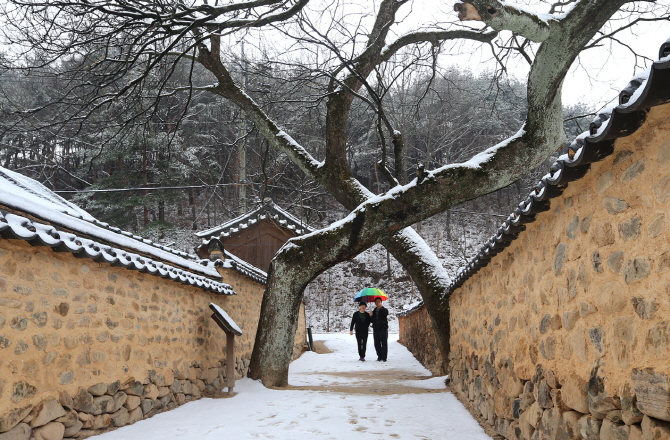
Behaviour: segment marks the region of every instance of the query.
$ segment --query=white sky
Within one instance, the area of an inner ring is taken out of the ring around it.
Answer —
[[[616,101],[619,91],[623,89],[634,74],[648,66],[644,66],[645,61],[639,59],[637,68],[635,58],[628,49],[621,45],[607,41],[606,46],[588,50],[575,62],[564,83],[564,104],[583,102],[598,108]],[[387,40],[388,44],[402,34],[418,30],[461,28],[465,25],[474,28],[481,28],[483,24],[476,22],[458,22],[453,6],[457,1],[436,2],[432,0],[413,0],[401,8],[397,16],[397,22]],[[313,0],[305,10],[322,32],[335,21],[349,32],[354,33],[360,24],[362,29],[371,27],[370,13],[377,8],[379,0],[332,0]],[[618,39],[641,55],[656,61],[660,45],[670,37],[670,21],[644,22],[616,35]],[[439,62],[444,67],[455,65],[462,69],[468,69],[474,73],[495,69],[495,64],[488,46],[459,41],[454,43],[447,43]],[[536,0],[510,0],[510,4],[540,13],[549,12],[550,3]],[[507,65],[510,76],[525,80],[529,66],[519,57]],[[282,46],[282,39],[264,29],[262,46]],[[670,0],[659,0],[654,4],[643,4],[642,8],[670,11]],[[280,55],[302,56],[308,52],[286,47],[279,50]],[[627,23],[630,15],[622,13],[610,22],[616,24]],[[240,48],[231,41],[233,50]],[[247,53],[254,51],[247,45]],[[338,33],[331,31],[331,36]]]
[[[573,65],[564,82],[563,95],[564,104],[574,104],[580,102],[604,105],[616,101],[618,94],[635,74],[645,68],[635,67],[636,59],[629,49],[620,44],[607,41],[603,47],[591,49],[583,53]],[[616,35],[617,39],[641,55],[656,61],[661,44],[670,38],[670,21],[641,23]],[[455,0],[437,3],[431,0],[414,0],[408,18],[408,29],[401,32],[407,32],[417,25],[412,23],[444,20],[455,21],[456,13],[452,11]],[[444,65],[452,64],[468,68],[475,73],[483,68],[493,69],[490,49],[486,47],[473,53],[457,56],[444,55],[441,61]],[[550,4],[533,0],[512,0],[505,2],[515,6],[524,7],[534,12],[545,13],[549,12]],[[525,80],[529,70],[526,62],[519,59],[517,63],[508,66],[510,74]],[[628,14],[620,13],[610,23],[628,23]],[[658,0],[655,7],[659,10],[670,7],[670,0]],[[482,28],[477,22],[465,22],[466,25]],[[645,62],[640,59],[640,64]]]

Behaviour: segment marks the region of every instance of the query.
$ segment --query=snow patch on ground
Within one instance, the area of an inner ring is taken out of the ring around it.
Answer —
[[[273,390],[265,388],[258,382],[246,378],[236,382],[234,397],[227,399],[201,399],[126,427],[97,436],[98,440],[197,439],[202,440],[271,438],[291,440],[310,439],[338,439],[355,438],[360,440],[403,439],[427,438],[432,439],[485,440],[491,439],[454,396],[448,392],[424,392],[387,395],[295,390]],[[395,338],[389,343],[389,363],[357,362],[355,339],[347,334],[314,335],[316,340],[322,340],[334,353],[324,354],[306,353],[291,364],[289,380],[323,385],[318,376],[327,373],[347,373],[380,369],[399,368],[422,374],[427,372]],[[437,377],[432,379],[404,381],[419,388],[444,386],[444,378]],[[361,380],[354,374],[351,378],[352,383]],[[369,353],[374,353],[374,348],[368,347]]]
[[[382,372],[389,369],[401,369],[405,372],[418,376],[432,377],[431,372],[422,366],[404,346],[398,343],[398,333],[389,334],[388,362],[375,362],[376,358],[372,334],[369,335],[366,362],[359,362],[355,336],[347,334],[333,333],[329,334],[315,335],[315,340],[324,340],[326,347],[333,351],[333,355],[322,355],[311,352],[306,352],[297,360],[291,364],[289,375],[289,385],[298,386],[345,385],[353,385],[376,380],[363,373]],[[333,374],[343,371],[361,372],[362,378],[348,377],[344,380]],[[442,389],[446,388],[443,381]]]

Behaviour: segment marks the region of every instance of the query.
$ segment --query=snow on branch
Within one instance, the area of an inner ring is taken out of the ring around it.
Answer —
[[[439,286],[446,291],[452,280],[435,253],[414,229],[409,227],[402,230],[398,233],[398,239],[404,241],[408,248],[408,252],[417,256],[420,266],[422,266],[422,274],[431,281],[432,286]]]
[[[522,128],[515,135],[475,156],[466,162],[448,165],[429,172],[427,178],[420,183],[415,179],[405,185],[399,185],[382,194],[369,197],[347,216],[323,229],[291,239],[278,251],[278,255],[296,252],[311,240],[323,240],[334,255],[338,255],[342,248],[347,248],[350,252],[356,247],[355,253],[366,248],[366,240],[371,240],[373,244],[388,235],[461,202],[478,196],[507,185],[518,175],[511,173],[498,173],[507,166],[518,168],[514,161],[523,161],[518,154],[517,147],[533,143],[526,139],[527,132]],[[453,186],[466,181],[466,185],[453,191]],[[356,243],[349,242],[351,235],[358,235]],[[398,213],[399,205],[402,213]]]
[[[508,30],[513,32],[535,42],[540,42],[544,41],[549,37],[550,31],[550,23],[556,19],[548,14],[541,14],[535,13],[524,8],[495,0],[464,0],[463,2],[459,2],[454,5],[454,11],[458,12],[458,20],[465,21],[471,20],[484,22],[497,31]]]

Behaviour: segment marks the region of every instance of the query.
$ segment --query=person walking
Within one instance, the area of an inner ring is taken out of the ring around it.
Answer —
[[[359,307],[359,311],[354,313],[351,321],[350,330],[350,335],[352,335],[355,328],[359,357],[359,361],[365,361],[366,350],[368,335],[368,331],[371,321],[371,316],[366,313],[367,304],[364,302],[360,302]]]
[[[375,305],[376,307],[370,314],[372,321],[374,345],[377,356],[377,361],[387,362],[388,347],[387,343],[388,337],[388,309],[382,306],[382,298],[375,298]]]

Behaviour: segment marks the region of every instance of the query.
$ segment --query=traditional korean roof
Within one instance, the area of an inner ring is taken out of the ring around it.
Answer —
[[[670,38],[660,48],[658,61],[654,62],[647,70],[635,76],[619,94],[619,104],[601,111],[590,125],[589,130],[578,136],[572,144],[561,151],[561,155],[530,193],[507,218],[492,237],[482,245],[477,255],[458,271],[445,294],[450,295],[483,267],[486,267],[491,259],[511,244],[526,227],[525,225],[534,222],[537,214],[550,209],[550,199],[560,196],[569,183],[582,178],[590,168],[590,164],[604,159],[613,153],[615,140],[630,135],[643,125],[650,108],[670,102]],[[423,306],[422,301],[397,315],[404,316],[417,310]]]
[[[291,231],[296,235],[302,235],[308,233],[315,231],[314,230],[289,213],[273,203],[271,199],[266,199],[263,204],[256,209],[248,213],[231,220],[227,222],[206,230],[196,232],[196,236],[202,238],[219,237],[223,238],[225,237],[234,236],[244,230],[255,225],[260,221],[265,220],[271,220],[283,227]]]
[[[5,238],[25,240],[32,245],[50,247],[58,252],[70,252],[75,256],[143,272],[188,284],[219,294],[234,295],[233,289],[227,284],[220,282],[221,276],[213,265],[200,263],[195,256],[159,245],[98,220],[85,211],[54,193],[39,182],[4,168],[0,167],[0,235]]]
[[[252,280],[264,285],[267,285],[267,273],[234,255],[228,251],[224,251],[225,260],[218,260],[212,261],[208,259],[203,259],[197,260],[198,263],[211,268],[222,267],[231,269],[243,275]],[[202,241],[206,247],[207,241]]]

